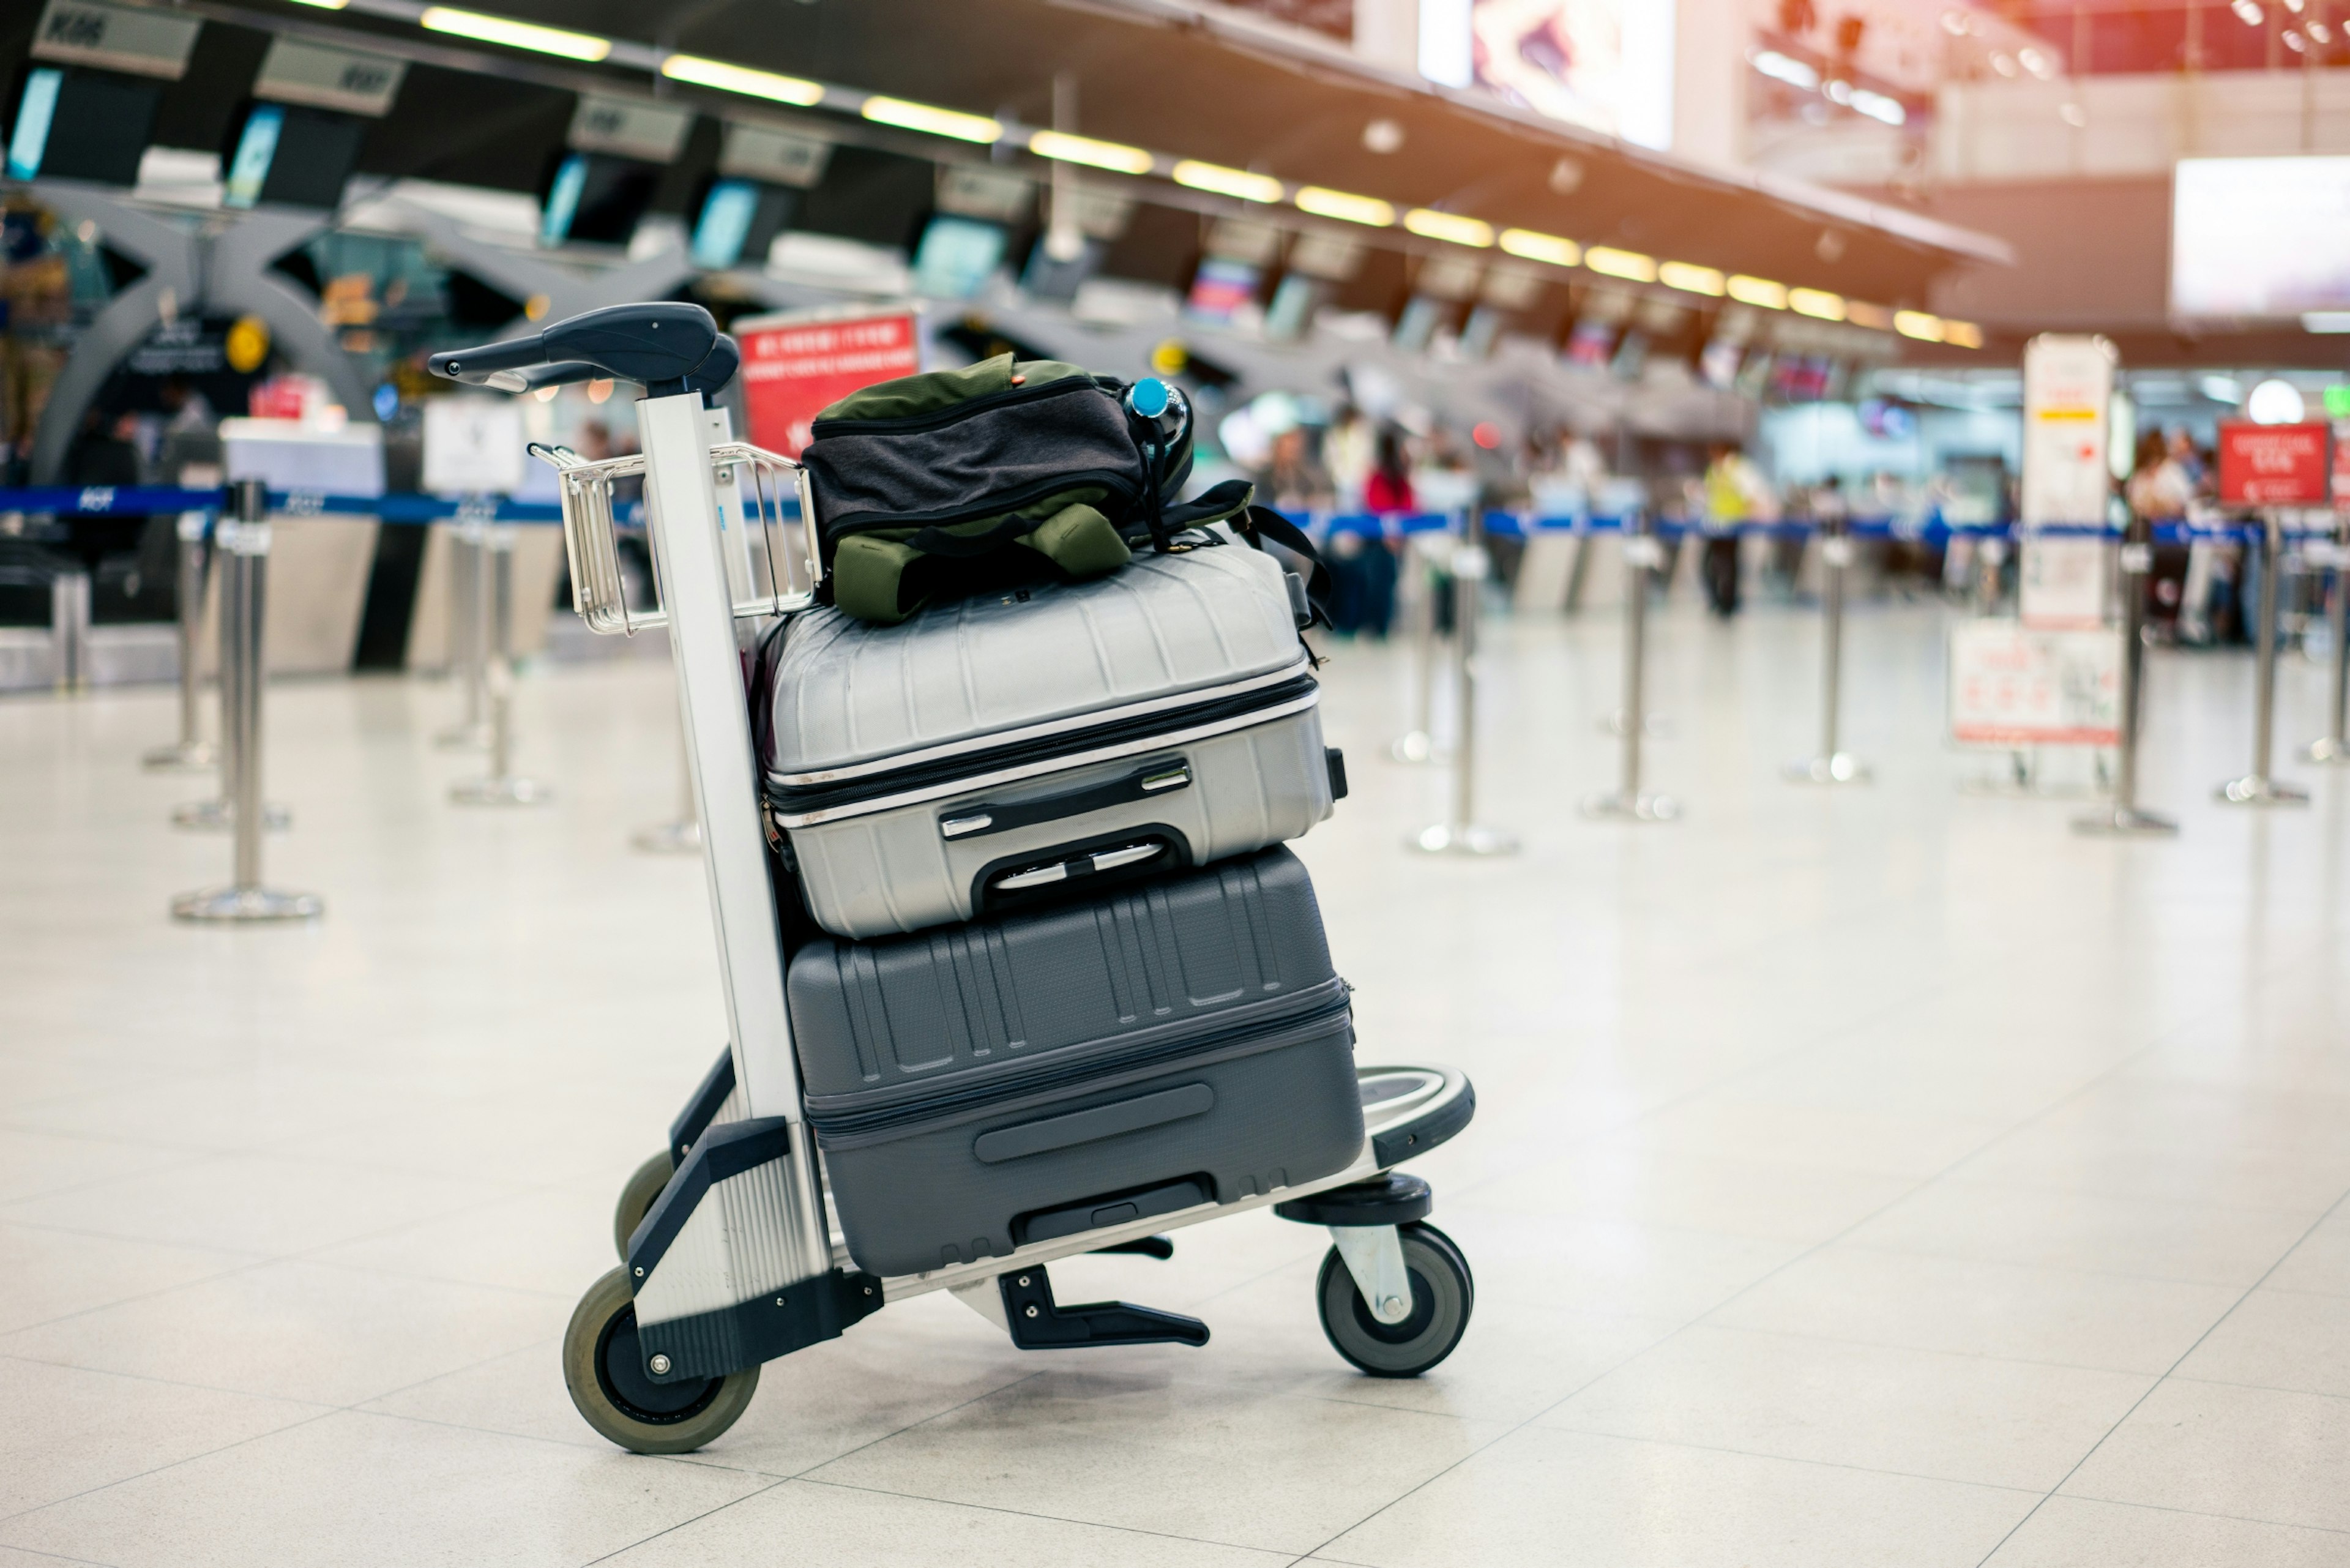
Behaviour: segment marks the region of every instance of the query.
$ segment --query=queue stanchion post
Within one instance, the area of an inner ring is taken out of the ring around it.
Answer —
[[[1622,742],[1621,773],[1617,790],[1587,797],[1581,809],[1589,816],[1647,822],[1669,822],[1679,815],[1679,803],[1670,796],[1644,793],[1641,784],[1643,742],[1646,734],[1645,618],[1652,574],[1664,564],[1662,544],[1649,529],[1645,513],[1627,514],[1624,525],[1623,555],[1626,569],[1624,688],[1619,734]]]
[[[463,688],[464,718],[434,737],[436,745],[448,750],[484,749],[492,742],[487,714],[491,576],[486,542],[488,526],[475,502],[468,500],[451,532],[451,583],[449,618],[452,669]]]
[[[2331,649],[2334,664],[2327,733],[2309,745],[2303,753],[2303,760],[2320,763],[2350,763],[2350,513],[2338,517],[2332,548],[2333,594],[2328,614]]]
[[[1842,750],[1839,739],[1841,659],[1846,574],[1854,557],[1854,545],[1845,518],[1831,516],[1821,521],[1823,658],[1821,736],[1818,753],[1807,762],[1791,764],[1783,771],[1790,782],[1830,786],[1867,783],[1870,770],[1852,754]]]
[[[509,526],[484,528],[480,542],[482,576],[488,591],[484,597],[487,624],[479,628],[484,649],[489,735],[489,769],[484,776],[457,784],[450,792],[454,804],[480,805],[528,805],[545,803],[552,794],[544,784],[513,773],[513,701],[515,669],[512,647],[512,588],[515,529]]]
[[[2152,566],[2151,528],[2146,519],[2133,516],[2126,528],[2118,556],[2121,588],[2121,658],[2116,765],[2109,804],[2073,822],[2075,833],[2104,836],[2169,836],[2178,833],[2176,820],[2141,809],[2137,804],[2139,747],[2143,723],[2146,605]]]
[[[180,735],[176,742],[150,750],[141,761],[151,771],[199,771],[213,768],[219,759],[215,746],[202,737],[201,633],[206,580],[206,536],[210,530],[210,516],[201,510],[181,514],[176,524],[177,634]]]
[[[671,821],[640,830],[631,836],[632,846],[642,853],[683,855],[701,853],[703,840],[689,761],[681,752],[680,763],[680,800],[677,816]]]
[[[1451,806],[1449,821],[1429,826],[1409,841],[1409,846],[1424,853],[1481,857],[1514,854],[1520,846],[1514,834],[1476,823],[1474,815],[1477,631],[1484,584],[1490,570],[1490,556],[1484,543],[1482,515],[1472,507],[1465,517],[1460,540],[1451,556],[1454,599],[1456,729],[1451,754]]]
[[[311,919],[323,913],[323,902],[317,895],[274,890],[262,884],[262,849],[265,818],[263,783],[263,722],[266,670],[265,643],[266,566],[272,531],[265,517],[266,490],[260,480],[244,480],[231,486],[235,522],[218,530],[223,569],[221,599],[224,778],[234,782],[230,814],[234,832],[232,884],[176,896],[170,908],[175,919],[200,922],[250,923]]]
[[[2252,769],[2249,774],[2223,784],[2216,793],[2220,804],[2256,806],[2303,805],[2309,803],[2308,792],[2271,777],[2273,752],[2274,715],[2282,530],[2280,514],[2272,508],[2263,511],[2257,534],[2261,581],[2257,600],[2257,617],[2254,731]]]
[[[1437,672],[1440,616],[1437,600],[1437,552],[1451,539],[1450,534],[1405,534],[1401,535],[1406,563],[1415,587],[1416,607],[1413,632],[1414,711],[1411,729],[1393,743],[1388,753],[1393,761],[1411,764],[1443,763],[1449,760],[1447,751],[1436,742],[1433,732],[1434,692]]]
[[[257,629],[249,641],[230,612],[229,589],[236,576],[238,541],[244,527],[254,527],[265,556],[270,535],[265,519],[266,491],[260,481],[237,481],[229,487],[230,515],[222,517],[214,527],[212,554],[220,560],[221,597],[218,615],[219,794],[213,799],[182,804],[171,812],[173,826],[195,831],[231,831],[237,827],[243,800],[240,773],[247,756],[235,739],[240,718],[242,663],[261,646]],[[259,805],[260,826],[266,831],[285,831],[291,815],[282,804]],[[261,613],[257,599],[252,614]]]

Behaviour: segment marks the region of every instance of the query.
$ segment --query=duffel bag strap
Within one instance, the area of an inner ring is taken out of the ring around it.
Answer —
[[[1310,538],[1280,513],[1253,504],[1232,518],[1231,525],[1253,547],[1262,551],[1267,539],[1305,558],[1311,571],[1306,583],[1307,597],[1317,619],[1330,625],[1327,608],[1333,587],[1329,570]]]

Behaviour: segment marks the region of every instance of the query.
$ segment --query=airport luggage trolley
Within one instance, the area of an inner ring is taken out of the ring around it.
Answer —
[[[1474,1115],[1473,1088],[1460,1071],[1438,1066],[1357,1067],[1365,1140],[1353,1162],[1327,1177],[1226,1202],[1200,1203],[1186,1182],[1149,1193],[1104,1194],[1085,1229],[955,1266],[884,1279],[858,1269],[830,1215],[821,1154],[806,1125],[785,992],[785,966],[747,701],[746,657],[764,622],[811,606],[822,573],[807,475],[790,459],[729,439],[724,415],[705,403],[738,369],[737,349],[699,306],[653,303],[590,311],[524,338],[434,356],[435,374],[515,393],[605,377],[639,384],[640,454],[592,462],[560,449],[533,449],[557,467],[575,608],[594,631],[624,634],[664,625],[671,640],[732,1041],[670,1129],[668,1144],[627,1182],[614,1215],[619,1264],[590,1286],[563,1340],[565,1381],[584,1418],[614,1443],[640,1453],[689,1452],[723,1434],[748,1405],[764,1363],[839,1334],[890,1302],[943,1289],[1027,1348],[1208,1341],[1199,1319],[1122,1303],[1058,1303],[1046,1271],[1054,1261],[1089,1251],[1172,1257],[1171,1231],[1256,1208],[1330,1230],[1334,1242],[1316,1280],[1315,1303],[1328,1340],[1347,1362],[1373,1376],[1414,1376],[1443,1360],[1464,1334],[1475,1298],[1471,1271],[1456,1244],[1429,1223],[1430,1186],[1397,1167],[1456,1135]],[[657,585],[657,604],[632,606],[615,546],[615,484],[639,478]]]

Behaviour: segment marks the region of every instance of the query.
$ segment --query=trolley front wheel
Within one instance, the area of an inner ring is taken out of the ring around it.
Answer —
[[[581,1300],[567,1327],[563,1346],[564,1377],[576,1407],[591,1427],[617,1445],[640,1454],[665,1455],[690,1452],[719,1438],[742,1416],[755,1390],[760,1372],[756,1366],[712,1379],[658,1384],[644,1374],[631,1293],[625,1269],[615,1268],[600,1278]]]
[[[1421,1221],[1398,1226],[1412,1296],[1412,1311],[1403,1321],[1389,1325],[1375,1318],[1336,1247],[1327,1253],[1317,1284],[1317,1303],[1326,1335],[1342,1356],[1363,1372],[1383,1377],[1414,1377],[1443,1361],[1465,1334],[1473,1305],[1473,1280],[1468,1263],[1456,1244],[1440,1231]]]
[[[630,1237],[660,1197],[673,1172],[675,1164],[666,1150],[648,1159],[627,1179],[615,1209],[614,1228],[617,1252],[622,1263],[627,1262]]]

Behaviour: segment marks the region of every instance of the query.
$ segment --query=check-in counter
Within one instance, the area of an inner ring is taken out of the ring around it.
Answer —
[[[298,509],[274,513],[264,632],[269,670],[276,674],[336,673],[352,665],[380,524],[373,517],[341,514],[304,515]],[[384,490],[381,432],[374,424],[318,425],[286,419],[233,418],[221,421],[224,467],[229,480],[259,478],[274,491],[364,497],[380,496]],[[209,575],[201,647],[207,675],[217,671],[220,573]]]

